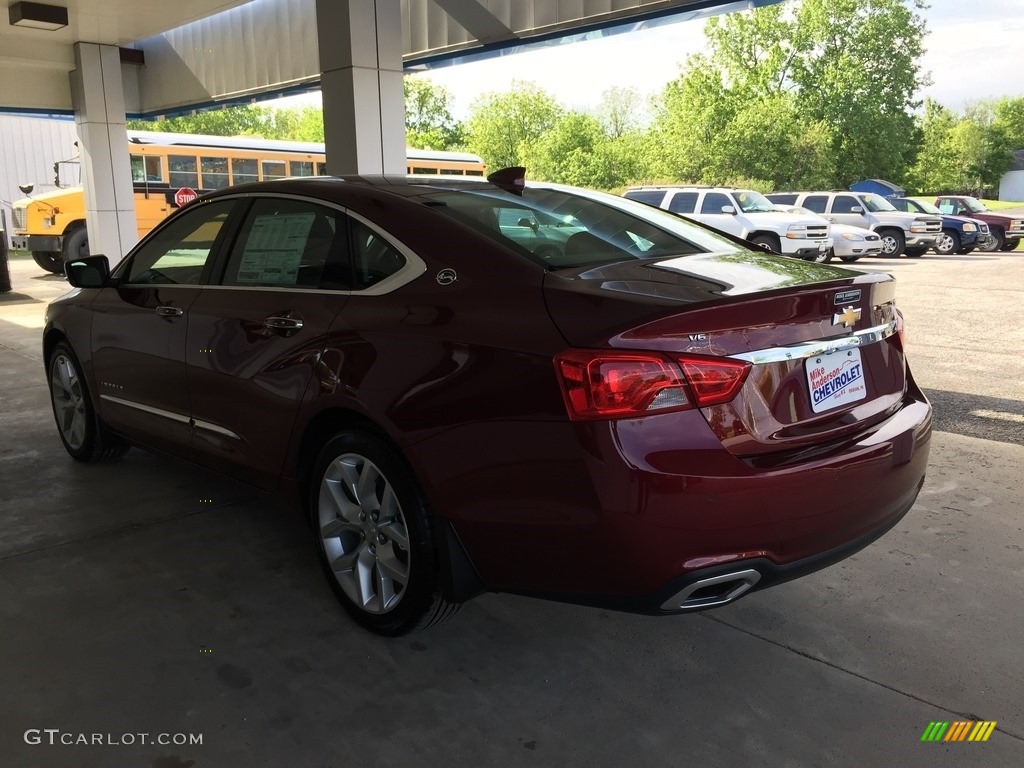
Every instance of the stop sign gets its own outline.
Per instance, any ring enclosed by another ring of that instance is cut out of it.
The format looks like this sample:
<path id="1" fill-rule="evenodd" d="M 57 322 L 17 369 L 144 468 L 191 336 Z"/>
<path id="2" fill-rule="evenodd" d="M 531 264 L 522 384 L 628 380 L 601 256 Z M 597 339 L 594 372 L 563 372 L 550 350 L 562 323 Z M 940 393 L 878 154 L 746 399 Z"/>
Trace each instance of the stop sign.
<path id="1" fill-rule="evenodd" d="M 199 197 L 194 189 L 187 187 L 182 187 L 175 192 L 174 197 L 175 206 L 182 207 Z"/>

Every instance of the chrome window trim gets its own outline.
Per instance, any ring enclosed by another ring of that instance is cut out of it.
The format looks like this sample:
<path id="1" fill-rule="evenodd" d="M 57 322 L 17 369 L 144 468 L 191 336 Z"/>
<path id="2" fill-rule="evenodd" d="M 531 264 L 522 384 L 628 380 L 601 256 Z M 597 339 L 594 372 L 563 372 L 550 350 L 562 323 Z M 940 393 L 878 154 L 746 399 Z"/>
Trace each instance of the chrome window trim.
<path id="1" fill-rule="evenodd" d="M 897 324 L 894 320 L 888 323 L 860 331 L 844 337 L 817 340 L 789 346 L 777 347 L 727 356 L 733 359 L 749 362 L 756 365 L 788 361 L 796 361 L 819 355 L 865 346 L 882 341 L 897 333 Z"/>
<path id="2" fill-rule="evenodd" d="M 181 423 L 188 424 L 192 421 L 189 417 L 150 406 L 145 405 L 121 398 L 106 394 L 101 394 L 100 399 L 105 400 L 128 407 L 166 418 Z"/>

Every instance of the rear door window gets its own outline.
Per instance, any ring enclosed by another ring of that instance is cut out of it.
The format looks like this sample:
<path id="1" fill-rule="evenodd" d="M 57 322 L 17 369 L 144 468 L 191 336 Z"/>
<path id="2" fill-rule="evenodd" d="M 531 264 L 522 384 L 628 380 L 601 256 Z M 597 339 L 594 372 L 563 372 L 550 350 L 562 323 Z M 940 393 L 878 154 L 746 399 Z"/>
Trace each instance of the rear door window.
<path id="1" fill-rule="evenodd" d="M 669 202 L 668 210 L 674 213 L 685 214 L 690 214 L 694 213 L 696 206 L 698 194 L 694 192 L 678 192 L 674 194 Z"/>
<path id="2" fill-rule="evenodd" d="M 828 199 L 828 195 L 811 195 L 806 197 L 803 202 L 802 207 L 819 214 L 825 213 L 827 209 Z"/>
<path id="3" fill-rule="evenodd" d="M 229 286 L 291 288 L 320 288 L 326 280 L 330 287 L 348 289 L 351 284 L 351 273 L 348 256 L 346 218 L 342 212 L 302 200 L 270 198 L 257 198 L 248 213 L 225 266 L 221 284 Z"/>

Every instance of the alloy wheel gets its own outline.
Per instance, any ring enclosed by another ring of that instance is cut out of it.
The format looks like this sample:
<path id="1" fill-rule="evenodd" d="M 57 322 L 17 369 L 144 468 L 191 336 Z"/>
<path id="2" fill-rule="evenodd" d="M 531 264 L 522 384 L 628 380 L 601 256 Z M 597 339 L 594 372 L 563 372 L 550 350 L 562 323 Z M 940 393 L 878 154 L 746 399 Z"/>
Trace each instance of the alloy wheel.
<path id="1" fill-rule="evenodd" d="M 328 564 L 338 584 L 349 599 L 361 609 L 374 614 L 388 613 L 402 600 L 409 582 L 411 553 L 407 523 L 391 482 L 373 462 L 360 454 L 346 453 L 335 458 L 327 467 L 321 480 L 317 511 L 320 536 Z"/>
<path id="2" fill-rule="evenodd" d="M 87 417 L 84 393 L 73 362 L 65 354 L 58 354 L 51 365 L 51 395 L 58 426 L 65 441 L 72 450 L 80 450 L 85 443 L 87 428 Z"/>
<path id="3" fill-rule="evenodd" d="M 951 235 L 944 232 L 935 247 L 936 252 L 944 255 L 952 253 L 956 245 Z"/>

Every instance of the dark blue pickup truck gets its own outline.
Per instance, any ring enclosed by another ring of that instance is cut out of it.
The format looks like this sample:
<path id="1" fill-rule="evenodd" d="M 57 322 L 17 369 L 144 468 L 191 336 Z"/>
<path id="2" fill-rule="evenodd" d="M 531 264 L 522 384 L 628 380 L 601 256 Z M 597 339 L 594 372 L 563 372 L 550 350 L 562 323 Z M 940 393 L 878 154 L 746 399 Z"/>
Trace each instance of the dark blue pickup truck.
<path id="1" fill-rule="evenodd" d="M 899 210 L 914 213 L 922 213 L 941 216 L 943 233 L 934 250 L 940 255 L 954 254 L 965 254 L 983 246 L 991 239 L 989 227 L 985 222 L 967 217 L 943 214 L 937 207 L 931 204 L 904 197 L 894 197 L 887 200 Z"/>

